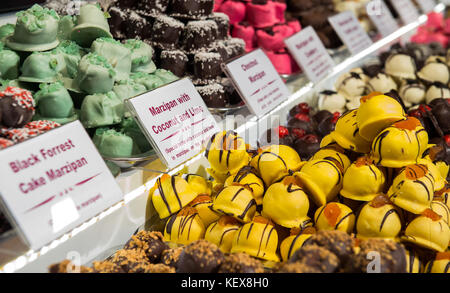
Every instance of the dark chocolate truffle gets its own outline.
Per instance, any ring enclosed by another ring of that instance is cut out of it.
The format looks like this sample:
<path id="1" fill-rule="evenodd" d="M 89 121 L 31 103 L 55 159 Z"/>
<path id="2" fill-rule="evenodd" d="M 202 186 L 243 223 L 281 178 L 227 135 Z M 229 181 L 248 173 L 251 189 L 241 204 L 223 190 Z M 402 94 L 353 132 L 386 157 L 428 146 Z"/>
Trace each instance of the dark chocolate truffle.
<path id="1" fill-rule="evenodd" d="M 362 273 L 366 273 L 371 270 L 377 271 L 376 263 L 374 261 L 374 253 L 376 253 L 380 256 L 379 271 L 381 273 L 406 273 L 406 255 L 404 247 L 400 244 L 392 240 L 382 239 L 369 239 L 360 242 L 360 252 L 352 257 L 350 261 L 347 264 L 345 272 Z"/>
<path id="2" fill-rule="evenodd" d="M 145 273 L 149 271 L 148 267 L 150 263 L 144 251 L 140 249 L 121 249 L 114 254 L 110 261 L 120 267 L 124 272 L 129 273 Z"/>
<path id="3" fill-rule="evenodd" d="M 55 264 L 51 265 L 49 268 L 49 273 L 91 273 L 92 269 L 88 267 L 83 266 L 75 267 L 75 265 L 69 260 L 63 260 L 62 262 Z"/>
<path id="4" fill-rule="evenodd" d="M 447 100 L 443 99 L 435 99 L 429 104 L 432 108 L 431 112 L 434 116 L 440 128 L 444 134 L 449 134 L 450 132 L 450 104 Z"/>
<path id="5" fill-rule="evenodd" d="M 146 254 L 150 263 L 155 263 L 159 262 L 161 255 L 164 250 L 168 249 L 168 247 L 163 241 L 163 236 L 160 232 L 154 231 L 150 232 L 146 231 L 141 231 L 137 234 L 132 236 L 132 237 L 127 243 L 124 247 L 125 250 L 139 249 L 143 250 Z"/>
<path id="6" fill-rule="evenodd" d="M 227 14 L 218 12 L 214 12 L 210 19 L 216 22 L 218 28 L 217 33 L 216 39 L 219 40 L 223 40 L 227 38 L 228 36 L 230 26 L 229 23 L 229 18 Z"/>
<path id="7" fill-rule="evenodd" d="M 173 248 L 166 250 L 162 253 L 161 262 L 163 264 L 176 268 L 178 263 L 179 257 L 184 248 L 185 247 L 176 247 L 178 248 Z"/>
<path id="8" fill-rule="evenodd" d="M 183 23 L 171 17 L 164 15 L 158 15 L 155 19 L 151 32 L 151 40 L 154 45 L 159 48 L 164 49 L 174 49 L 178 47 L 178 43 L 181 35 L 185 26 Z"/>
<path id="9" fill-rule="evenodd" d="M 126 22 L 125 30 L 126 38 L 130 38 L 145 39 L 149 38 L 151 35 L 151 30 L 150 23 L 143 17 L 133 11 L 130 11 L 129 15 L 128 13 L 128 18 Z"/>
<path id="10" fill-rule="evenodd" d="M 207 107 L 213 108 L 217 108 L 226 107 L 228 105 L 224 89 L 222 85 L 218 83 L 213 83 L 213 84 L 202 86 L 197 86 L 196 88 L 199 93 L 202 97 Z"/>
<path id="11" fill-rule="evenodd" d="M 189 52 L 194 52 L 199 50 L 208 48 L 214 41 L 217 34 L 218 27 L 215 21 L 209 20 L 200 20 L 198 21 L 190 21 L 186 24 L 183 35 L 183 41 L 184 49 Z"/>
<path id="12" fill-rule="evenodd" d="M 179 77 L 185 76 L 188 69 L 188 64 L 189 60 L 187 56 L 183 51 L 179 50 L 163 50 L 160 55 L 160 68 L 165 69 L 170 71 L 174 74 Z"/>
<path id="13" fill-rule="evenodd" d="M 111 7 L 108 11 L 110 18 L 108 18 L 108 22 L 110 27 L 110 30 L 112 34 L 115 39 L 125 39 L 126 37 L 125 33 L 127 16 L 127 10 L 122 10 L 121 8 L 115 7 Z"/>
<path id="14" fill-rule="evenodd" d="M 321 273 L 331 273 L 336 272 L 340 264 L 338 257 L 334 254 L 328 250 L 322 247 L 315 245 L 308 245 L 301 248 L 297 250 L 289 260 L 290 263 L 299 263 L 304 265 L 308 267 L 312 270 L 316 270 Z"/>
<path id="15" fill-rule="evenodd" d="M 223 262 L 218 271 L 218 273 L 264 273 L 264 267 L 261 261 L 254 258 L 244 253 L 233 253 L 226 256 Z"/>
<path id="16" fill-rule="evenodd" d="M 223 254 L 217 246 L 205 240 L 198 240 L 187 245 L 180 255 L 177 266 L 176 273 L 213 273 L 217 272 L 220 266 L 223 262 L 224 258 Z"/>
<path id="17" fill-rule="evenodd" d="M 169 0 L 139 0 L 137 4 L 137 9 L 139 12 L 141 14 L 149 16 L 156 15 L 163 13 L 167 10 L 169 4 Z"/>
<path id="18" fill-rule="evenodd" d="M 346 232 L 340 231 L 334 230 L 336 231 L 320 231 L 313 235 L 309 240 L 304 246 L 312 245 L 316 245 L 324 248 L 330 251 L 334 254 L 340 259 L 342 263 L 346 263 L 349 258 L 353 255 L 353 241 L 351 237 Z"/>
<path id="19" fill-rule="evenodd" d="M 196 78 L 203 80 L 213 79 L 218 77 L 222 72 L 221 66 L 222 62 L 222 56 L 218 53 L 200 52 L 195 54 L 194 59 L 194 73 Z"/>
<path id="20" fill-rule="evenodd" d="M 198 19 L 207 17 L 211 14 L 214 6 L 214 0 L 172 0 L 171 2 L 170 9 L 171 15 L 189 19 Z"/>
<path id="21" fill-rule="evenodd" d="M 0 123 L 7 127 L 19 128 L 30 122 L 35 112 L 35 103 L 32 97 L 31 92 L 17 88 L 9 87 L 0 93 L 0 116 L 1 120 Z"/>
<path id="22" fill-rule="evenodd" d="M 318 138 L 314 135 L 308 135 L 296 140 L 293 145 L 293 147 L 297 152 L 302 159 L 303 160 L 309 160 L 320 148 L 320 142 Z"/>

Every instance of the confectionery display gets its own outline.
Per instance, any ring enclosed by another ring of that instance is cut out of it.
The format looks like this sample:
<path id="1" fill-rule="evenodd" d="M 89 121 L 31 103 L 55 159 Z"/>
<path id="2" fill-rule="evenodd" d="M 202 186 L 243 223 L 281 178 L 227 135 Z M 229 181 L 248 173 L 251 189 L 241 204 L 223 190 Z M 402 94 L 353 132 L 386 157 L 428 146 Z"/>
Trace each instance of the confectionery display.
<path id="1" fill-rule="evenodd" d="M 301 26 L 298 20 L 294 19 L 291 15 L 286 13 L 287 4 L 282 1 L 263 0 L 247 1 L 226 0 L 216 2 L 215 11 L 223 13 L 229 16 L 232 37 L 243 39 L 245 42 L 245 48 L 247 52 L 251 51 L 258 47 L 263 48 L 277 70 L 281 74 L 291 74 L 299 71 L 298 66 L 289 53 L 288 53 L 283 41 L 287 38 L 301 30 Z"/>
<path id="2" fill-rule="evenodd" d="M 449 22 L 437 7 L 406 43 L 388 36 L 382 49 L 353 56 L 349 55 L 327 18 L 343 11 L 352 11 L 371 38 L 381 38 L 370 21 L 365 8 L 369 1 L 311 0 L 144 0 L 108 0 L 72 2 L 61 0 L 27 7 L 17 13 L 16 22 L 0 26 L 0 149 L 5 154 L 16 145 L 79 119 L 124 193 L 122 201 L 97 213 L 87 227 L 102 230 L 97 239 L 86 239 L 86 224 L 31 254 L 14 245 L 26 235 L 8 206 L 2 204 L 0 214 L 0 250 L 13 254 L 0 263 L 0 271 L 30 271 L 29 263 L 53 273 L 448 273 L 450 234 L 450 75 Z M 126 100 L 183 78 L 189 78 L 212 113 L 248 115 L 248 111 L 230 79 L 223 72 L 223 63 L 258 48 L 263 49 L 293 94 L 264 117 L 246 116 L 245 125 L 238 118 L 217 120 L 217 133 L 203 140 L 203 152 L 174 168 L 168 168 L 157 157 Z M 284 40 L 308 26 L 313 27 L 337 66 L 335 71 L 317 83 L 309 83 L 298 67 L 284 46 Z M 64 243 L 90 257 L 77 264 L 64 250 Z M 401 24 L 391 2 L 387 1 L 389 9 Z M 67 187 L 66 194 L 74 189 Z"/>
<path id="3" fill-rule="evenodd" d="M 208 178 L 188 174 L 171 176 L 163 175 L 149 193 L 147 204 L 147 216 L 154 210 L 165 224 L 160 239 L 170 247 L 181 247 L 175 266 L 175 272 L 234 272 L 233 266 L 219 268 L 227 257 L 236 258 L 237 253 L 248 255 L 253 263 L 257 259 L 267 272 L 326 273 L 338 272 L 353 273 L 364 273 L 369 271 L 367 254 L 376 250 L 381 256 L 380 272 L 399 273 L 424 271 L 420 264 L 430 262 L 430 270 L 442 270 L 440 261 L 447 260 L 441 254 L 446 251 L 450 240 L 450 230 L 448 224 L 448 207 L 442 195 L 448 191 L 445 181 L 447 174 L 440 171 L 427 152 L 430 137 L 418 118 L 407 115 L 398 99 L 376 92 L 361 98 L 361 106 L 339 117 L 330 139 L 323 139 L 321 144 L 327 143 L 310 158 L 305 159 L 289 146 L 270 144 L 252 151 L 242 138 L 232 131 L 219 132 L 211 138 L 205 153 L 210 166 Z M 367 147 L 360 147 L 360 141 L 366 141 Z M 389 145 L 390 152 L 384 152 L 385 145 Z M 304 103 L 298 108 L 307 109 Z M 443 185 L 436 187 L 442 181 Z"/>
<path id="4" fill-rule="evenodd" d="M 223 62 L 245 53 L 245 42 L 241 39 L 229 34 L 230 18 L 222 12 L 213 12 L 213 0 L 203 0 L 198 3 L 194 1 L 132 1 L 116 0 L 108 6 L 108 12 L 111 16 L 108 20 L 114 37 L 119 40 L 130 39 L 139 39 L 153 48 L 153 52 L 147 55 L 147 62 L 151 62 L 152 66 L 168 70 L 178 77 L 190 77 L 208 107 L 213 108 L 225 108 L 238 106 L 242 101 L 223 73 L 221 67 Z M 141 62 L 139 57 L 132 62 Z M 134 51 L 141 52 L 142 49 Z"/>

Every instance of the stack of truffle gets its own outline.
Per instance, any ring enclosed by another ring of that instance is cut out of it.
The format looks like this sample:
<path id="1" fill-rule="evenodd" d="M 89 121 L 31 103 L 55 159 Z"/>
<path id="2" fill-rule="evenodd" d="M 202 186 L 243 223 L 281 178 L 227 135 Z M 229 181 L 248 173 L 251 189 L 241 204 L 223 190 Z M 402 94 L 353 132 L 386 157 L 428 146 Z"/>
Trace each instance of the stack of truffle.
<path id="1" fill-rule="evenodd" d="M 395 45 L 388 51 L 381 54 L 378 61 L 371 62 L 362 68 L 355 68 L 339 76 L 335 84 L 335 91 L 329 90 L 319 93 L 318 102 L 318 109 L 341 112 L 357 108 L 362 95 L 375 91 L 386 93 L 394 90 L 400 97 L 406 108 L 415 107 L 422 103 L 429 103 L 436 98 L 450 98 L 450 91 L 448 87 L 450 79 L 449 63 L 444 48 L 438 43 L 426 45 L 410 43 L 403 47 Z"/>
<path id="2" fill-rule="evenodd" d="M 229 107 L 240 104 L 242 101 L 229 80 L 223 76 L 221 67 L 222 63 L 245 52 L 245 43 L 240 39 L 229 37 L 229 17 L 222 13 L 212 13 L 214 0 L 188 1 L 183 0 L 171 1 L 129 1 L 119 0 L 114 2 L 108 11 L 111 16 L 109 20 L 113 35 L 117 38 L 139 38 L 152 45 L 156 49 L 154 58 L 157 65 L 172 72 L 179 77 L 188 76 L 193 82 L 208 107 L 215 108 Z"/>
<path id="3" fill-rule="evenodd" d="M 374 251 L 380 253 L 381 263 L 378 269 L 382 272 L 448 272 L 450 259 L 448 249 L 450 238 L 448 197 L 450 190 L 448 183 L 449 165 L 440 155 L 444 151 L 438 146 L 430 145 L 427 131 L 418 119 L 407 115 L 398 99 L 375 92 L 362 98 L 360 107 L 346 113 L 338 119 L 334 130 L 322 139 L 320 149 L 308 160 L 303 160 L 294 149 L 284 145 L 269 145 L 252 152 L 242 137 L 231 131 L 217 133 L 210 140 L 205 155 L 211 166 L 207 170 L 214 180 L 208 180 L 198 175 L 189 174 L 160 177 L 150 191 L 147 206 L 147 229 L 163 231 L 163 235 L 153 232 L 172 248 L 166 265 L 174 265 L 176 272 L 217 272 L 229 256 L 236 262 L 240 258 L 237 254 L 244 253 L 263 262 L 264 266 L 278 272 L 368 272 L 367 254 Z M 233 268 L 238 265 L 226 265 L 231 273 Z M 165 260 L 162 252 L 159 259 Z"/>
<path id="4" fill-rule="evenodd" d="M 281 74 L 291 74 L 300 71 L 296 63 L 285 47 L 284 40 L 302 29 L 297 19 L 290 18 L 285 14 L 286 4 L 284 1 L 259 0 L 247 1 L 227 0 L 225 1 L 216 1 L 215 10 L 226 14 L 230 17 L 231 32 L 231 36 L 243 39 L 245 42 L 247 52 L 259 47 L 263 48 L 277 70 Z"/>
<path id="5" fill-rule="evenodd" d="M 16 25 L 7 25 L 0 27 L 0 75 L 4 87 L 15 86 L 36 91 L 33 103 L 22 103 L 24 107 L 28 105 L 30 117 L 18 121 L 23 126 L 26 119 L 48 120 L 62 125 L 79 119 L 93 136 L 93 140 L 102 155 L 109 157 L 129 157 L 135 154 L 148 152 L 151 148 L 138 126 L 124 107 L 124 101 L 128 98 L 138 95 L 178 79 L 175 75 L 165 69 L 157 69 L 152 59 L 154 51 L 151 46 L 139 40 L 133 39 L 124 40 L 123 43 L 113 39 L 104 13 L 98 5 L 88 4 L 81 7 L 79 13 L 76 17 L 68 15 L 61 17 L 53 10 L 36 5 L 27 10 L 19 12 Z M 4 107 L 6 113 L 2 119 L 6 119 L 16 112 Z"/>

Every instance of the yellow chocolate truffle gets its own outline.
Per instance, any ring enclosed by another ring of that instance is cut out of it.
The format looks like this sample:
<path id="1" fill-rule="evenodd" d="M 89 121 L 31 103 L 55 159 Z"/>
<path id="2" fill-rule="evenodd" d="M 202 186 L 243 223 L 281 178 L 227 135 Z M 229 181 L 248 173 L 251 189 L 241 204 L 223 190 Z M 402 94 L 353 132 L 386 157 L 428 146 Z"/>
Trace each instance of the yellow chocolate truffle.
<path id="1" fill-rule="evenodd" d="M 334 199 L 338 194 L 342 187 L 343 179 L 343 168 L 339 162 L 331 158 L 329 159 L 311 160 L 306 163 L 299 172 L 294 173 L 294 176 L 298 179 L 302 186 L 306 189 L 308 194 L 310 195 L 317 206 L 322 206 Z"/>
<path id="2" fill-rule="evenodd" d="M 287 228 L 299 227 L 304 222 L 309 219 L 307 215 L 309 208 L 309 202 L 308 197 L 301 187 L 296 184 L 292 177 L 287 177 L 281 182 L 272 184 L 267 190 L 263 199 L 263 205 L 262 216 L 269 218 L 276 223 Z"/>
<path id="3" fill-rule="evenodd" d="M 344 113 L 339 119 L 336 124 L 335 129 L 330 135 L 342 148 L 350 150 L 361 153 L 366 153 L 370 151 L 371 141 L 367 141 L 360 135 L 356 120 L 356 118 L 358 111 L 357 109 Z"/>
<path id="4" fill-rule="evenodd" d="M 372 155 L 376 164 L 386 167 L 393 168 L 401 168 L 412 164 L 416 164 L 428 146 L 428 135 L 418 119 L 410 116 L 408 119 L 395 123 L 381 132 L 374 140 L 372 146 Z"/>
<path id="5" fill-rule="evenodd" d="M 377 135 L 387 127 L 398 121 L 406 119 L 406 115 L 402 106 L 398 101 L 391 97 L 375 92 L 367 96 L 361 98 L 361 104 L 358 110 L 356 118 L 359 129 L 359 132 L 362 137 L 368 141 L 372 141 Z"/>
<path id="6" fill-rule="evenodd" d="M 443 202 L 446 206 L 450 208 L 450 199 L 449 201 L 450 193 L 450 186 L 447 186 L 442 189 L 436 192 L 435 193 L 434 200 L 437 200 Z"/>
<path id="7" fill-rule="evenodd" d="M 428 263 L 427 264 L 424 271 L 426 273 L 450 273 L 450 251 L 446 251 L 448 252 L 443 252 L 437 253 L 436 258 Z"/>
<path id="8" fill-rule="evenodd" d="M 170 242 L 178 244 L 188 244 L 194 241 L 204 238 L 205 231 L 205 227 L 196 209 L 191 207 L 186 207 L 177 214 L 172 216 L 168 221 L 164 230 L 164 241 Z"/>
<path id="9" fill-rule="evenodd" d="M 426 159 L 419 159 L 418 162 L 420 164 L 426 165 L 428 169 L 428 170 L 434 179 L 435 184 L 434 187 L 434 191 L 438 191 L 445 187 L 446 182 L 445 178 L 443 178 L 439 170 L 433 162 L 429 159 L 425 158 Z"/>
<path id="10" fill-rule="evenodd" d="M 282 145 L 270 145 L 262 148 L 259 152 L 259 154 L 252 159 L 251 164 L 260 174 L 266 186 L 270 186 L 273 183 L 279 180 L 286 175 L 291 171 L 295 171 L 299 170 L 302 165 L 302 161 L 298 154 L 295 150 L 288 146 Z"/>
<path id="11" fill-rule="evenodd" d="M 249 187 L 252 191 L 255 199 L 258 206 L 262 204 L 263 197 L 265 190 L 264 182 L 257 173 L 256 169 L 251 166 L 245 166 L 239 170 L 236 174 L 229 177 L 227 179 L 225 182 L 225 187 L 234 184 L 232 183 L 237 183 Z"/>
<path id="12" fill-rule="evenodd" d="M 241 252 L 246 253 L 254 257 L 270 261 L 280 261 L 279 257 L 276 252 L 278 247 L 278 235 L 273 223 L 269 220 L 262 217 L 255 217 L 253 221 L 242 226 L 235 235 L 230 253 L 236 253 Z"/>
<path id="13" fill-rule="evenodd" d="M 211 182 L 210 182 L 203 177 L 199 175 L 195 174 L 183 174 L 181 177 L 187 181 L 192 190 L 198 194 L 199 195 L 208 195 L 210 196 L 212 191 Z"/>
<path id="14" fill-rule="evenodd" d="M 396 205 L 405 210 L 415 214 L 421 214 L 426 209 L 430 207 L 430 204 L 433 199 L 434 191 L 434 182 L 433 178 L 425 165 L 416 164 L 408 166 L 401 170 L 395 179 L 387 194 L 390 200 Z"/>
<path id="15" fill-rule="evenodd" d="M 431 203 L 431 209 L 436 213 L 441 216 L 444 221 L 448 224 L 450 224 L 450 209 L 444 202 L 436 200 L 433 200 Z"/>
<path id="16" fill-rule="evenodd" d="M 413 243 L 419 246 L 439 252 L 443 252 L 447 249 L 450 239 L 450 230 L 448 225 L 443 221 L 441 217 L 430 209 L 426 209 L 421 215 L 410 222 L 405 231 L 405 235 L 402 237 L 402 241 Z"/>
<path id="17" fill-rule="evenodd" d="M 236 233 L 241 226 L 240 222 L 232 217 L 228 216 L 222 216 L 219 220 L 209 225 L 206 231 L 205 236 L 205 240 L 217 245 L 222 252 L 227 253 L 231 252 L 232 242 Z"/>
<path id="18" fill-rule="evenodd" d="M 239 185 L 232 185 L 226 187 L 217 195 L 213 201 L 212 209 L 217 212 L 222 214 L 231 216 L 242 222 L 246 223 L 251 221 L 255 213 L 256 209 L 256 202 L 251 191 L 246 187 Z"/>
<path id="19" fill-rule="evenodd" d="M 179 176 L 170 176 L 165 174 L 158 178 L 154 187 L 150 190 L 149 194 L 151 197 L 153 204 L 161 219 L 165 218 L 179 211 L 193 200 L 197 195 L 191 188 L 186 180 L 185 180 Z"/>
<path id="20" fill-rule="evenodd" d="M 320 143 L 320 147 L 322 148 L 330 145 L 334 143 L 336 143 L 334 139 L 331 134 L 329 134 L 324 137 L 323 138 Z"/>
<path id="21" fill-rule="evenodd" d="M 283 261 L 288 261 L 291 256 L 306 243 L 311 238 L 313 233 L 314 233 L 314 229 L 308 229 L 301 231 L 297 228 L 293 228 L 291 231 L 291 235 L 286 238 L 281 242 L 280 247 L 280 253 Z"/>
<path id="22" fill-rule="evenodd" d="M 318 231 L 325 230 L 337 230 L 346 232 L 350 234 L 353 230 L 355 222 L 355 216 L 352 210 L 348 207 L 344 205 L 339 203 L 331 202 L 319 208 L 316 212 L 314 217 L 315 219 L 315 227 Z"/>
<path id="23" fill-rule="evenodd" d="M 356 236 L 363 239 L 368 238 L 383 238 L 396 239 L 400 232 L 402 227 L 402 222 L 399 210 L 393 205 L 390 202 L 384 195 L 379 195 L 370 202 L 363 206 L 363 207 L 358 215 L 356 222 Z"/>
<path id="24" fill-rule="evenodd" d="M 410 251 L 405 249 L 406 259 L 406 272 L 409 273 L 421 273 L 423 270 L 423 265 L 418 255 L 415 251 Z"/>
<path id="25" fill-rule="evenodd" d="M 212 168 L 207 171 L 216 179 L 223 179 L 222 182 L 230 175 L 234 174 L 244 166 L 248 164 L 250 160 L 250 156 L 247 151 L 247 147 L 242 137 L 238 136 L 234 131 L 224 131 L 215 134 L 211 139 L 206 149 L 205 155 L 209 162 Z"/>
<path id="26" fill-rule="evenodd" d="M 206 227 L 207 227 L 212 223 L 218 220 L 220 216 L 218 213 L 214 212 L 211 208 L 213 202 L 210 196 L 206 195 L 199 195 L 188 205 L 196 209 L 199 215 L 205 226 Z"/>
<path id="27" fill-rule="evenodd" d="M 378 194 L 383 192 L 385 185 L 385 177 L 383 172 L 366 157 L 360 157 L 357 161 L 352 164 L 345 173 L 343 179 L 343 187 L 340 193 L 343 197 L 359 201 L 369 201 L 376 197 Z"/>
<path id="28" fill-rule="evenodd" d="M 340 162 L 343 167 L 345 173 L 351 164 L 351 162 L 349 158 L 344 154 L 345 151 L 340 146 L 336 144 L 332 144 L 325 147 L 322 147 L 319 151 L 315 153 L 311 159 L 312 160 L 326 159 L 331 157 Z"/>

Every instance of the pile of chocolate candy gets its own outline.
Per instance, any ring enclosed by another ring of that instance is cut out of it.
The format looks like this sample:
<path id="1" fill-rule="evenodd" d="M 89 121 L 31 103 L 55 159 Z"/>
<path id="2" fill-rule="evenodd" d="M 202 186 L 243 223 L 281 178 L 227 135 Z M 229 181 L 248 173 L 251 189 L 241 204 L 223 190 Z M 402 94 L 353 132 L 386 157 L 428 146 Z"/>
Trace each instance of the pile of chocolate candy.
<path id="1" fill-rule="evenodd" d="M 146 230 L 153 231 L 154 236 L 180 254 L 177 262 L 163 265 L 173 266 L 177 272 L 219 272 L 227 258 L 240 259 L 236 254 L 244 253 L 263 262 L 263 267 L 275 272 L 369 272 L 367 253 L 379 252 L 381 260 L 379 271 L 384 272 L 447 272 L 450 259 L 448 249 L 450 238 L 449 218 L 450 210 L 448 178 L 450 167 L 441 147 L 429 144 L 429 135 L 419 119 L 407 115 L 399 100 L 390 96 L 375 92 L 361 98 L 360 108 L 345 113 L 337 119 L 334 129 L 321 140 L 319 150 L 309 159 L 301 158 L 295 150 L 285 145 L 268 145 L 252 151 L 242 137 L 231 131 L 219 132 L 210 139 L 205 154 L 210 166 L 207 170 L 213 181 L 194 174 L 164 175 L 158 178 L 148 197 Z M 120 252 L 107 261 L 109 266 L 121 264 Z M 147 255 L 146 261 L 155 264 L 164 259 L 162 252 L 157 262 Z M 136 245 L 126 244 L 125 249 L 136 249 Z M 227 264 L 228 273 L 237 265 Z"/>
<path id="2" fill-rule="evenodd" d="M 118 39 L 133 38 L 141 39 L 156 49 L 153 58 L 157 66 L 170 71 L 179 77 L 188 76 L 193 82 L 208 107 L 219 108 L 233 106 L 241 103 L 242 101 L 229 80 L 222 73 L 221 64 L 245 52 L 245 44 L 243 40 L 229 37 L 229 17 L 222 13 L 213 13 L 214 0 L 205 0 L 197 1 L 191 0 L 163 1 L 153 1 L 147 0 L 143 1 L 117 0 L 108 9 L 110 16 L 109 21 L 113 35 Z"/>

